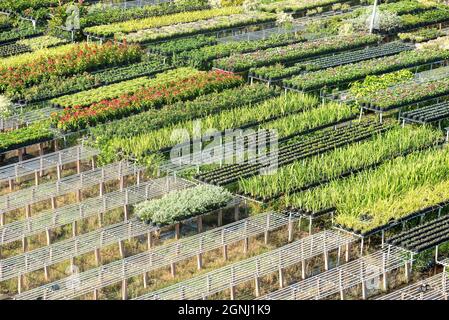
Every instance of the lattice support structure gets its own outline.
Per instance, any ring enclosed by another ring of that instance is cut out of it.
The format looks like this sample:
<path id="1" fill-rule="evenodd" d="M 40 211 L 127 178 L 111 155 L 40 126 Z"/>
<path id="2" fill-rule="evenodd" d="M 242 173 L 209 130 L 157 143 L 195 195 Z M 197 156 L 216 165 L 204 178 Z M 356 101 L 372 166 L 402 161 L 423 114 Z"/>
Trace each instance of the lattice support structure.
<path id="1" fill-rule="evenodd" d="M 423 280 L 413 284 L 401 289 L 380 297 L 375 300 L 448 300 L 449 294 L 449 276 L 447 272 L 443 272 L 436 275 Z"/>
<path id="2" fill-rule="evenodd" d="M 182 179 L 170 177 L 158 179 L 132 186 L 120 191 L 120 190 L 105 194 L 95 198 L 89 198 L 80 203 L 76 203 L 52 210 L 46 211 L 23 220 L 16 221 L 0 228 L 0 245 L 2 245 L 34 235 L 87 218 L 99 215 L 100 223 L 103 219 L 103 214 L 109 211 L 123 207 L 133 205 L 146 200 L 160 197 L 171 191 L 184 189 L 194 185 Z"/>
<path id="3" fill-rule="evenodd" d="M 272 212 L 250 217 L 223 227 L 221 227 L 208 231 L 164 245 L 159 246 L 151 250 L 81 273 L 77 275 L 77 285 L 75 289 L 67 285 L 67 278 L 22 293 L 14 297 L 14 299 L 73 299 L 89 293 L 97 293 L 102 288 L 118 283 L 122 283 L 122 289 L 123 298 L 127 298 L 126 289 L 127 279 L 136 276 L 142 276 L 148 280 L 146 273 L 162 268 L 174 266 L 179 262 L 197 257 L 198 261 L 204 253 L 221 248 L 225 248 L 231 244 L 241 241 L 250 237 L 257 236 L 265 233 L 268 227 L 270 231 L 286 226 L 293 220 L 292 216 Z M 341 237 L 341 241 L 351 241 L 347 238 Z M 267 227 L 267 216 L 269 216 L 270 223 Z M 328 241 L 333 240 L 328 235 Z M 150 237 L 149 244 L 152 242 Z"/>
<path id="4" fill-rule="evenodd" d="M 34 175 L 35 183 L 37 186 L 39 183 L 39 179 L 43 174 L 46 171 L 56 168 L 58 177 L 60 177 L 62 168 L 65 165 L 76 163 L 79 174 L 81 161 L 92 159 L 99 154 L 98 150 L 80 145 L 52 153 L 44 155 L 17 163 L 1 167 L 0 168 L 0 183 L 8 182 L 11 190 L 15 180 L 29 176 Z M 40 152 L 43 153 L 42 147 Z"/>
<path id="5" fill-rule="evenodd" d="M 281 273 L 286 268 L 336 249 L 346 245 L 355 241 L 355 238 L 349 235 L 327 230 L 299 240 L 275 250 L 253 257 L 187 280 L 166 288 L 140 296 L 136 300 L 152 300 L 203 299 L 209 296 L 223 291 L 229 289 L 231 293 L 231 299 L 235 299 L 235 291 L 237 285 L 250 281 L 259 281 L 260 277 L 274 273 Z"/>
<path id="6" fill-rule="evenodd" d="M 2 216 L 0 225 L 4 225 L 4 214 L 11 211 L 22 208 L 26 208 L 26 219 L 31 215 L 31 206 L 42 201 L 50 200 L 53 209 L 56 209 L 56 197 L 75 192 L 79 201 L 80 199 L 81 191 L 86 188 L 92 187 L 98 185 L 103 185 L 108 182 L 116 179 L 120 181 L 120 188 L 123 189 L 125 177 L 139 174 L 144 169 L 128 162 L 119 162 L 74 175 L 62 178 L 56 181 L 43 184 L 4 195 L 0 197 L 0 216 Z"/>
<path id="7" fill-rule="evenodd" d="M 317 300 L 340 294 L 340 299 L 344 299 L 346 290 L 353 288 L 357 286 L 361 286 L 363 299 L 367 299 L 367 288 L 371 285 L 376 288 L 386 289 L 388 272 L 398 269 L 411 262 L 411 258 L 408 257 L 409 253 L 407 251 L 394 247 L 393 247 L 370 254 L 314 276 L 267 295 L 261 298 L 267 300 Z"/>

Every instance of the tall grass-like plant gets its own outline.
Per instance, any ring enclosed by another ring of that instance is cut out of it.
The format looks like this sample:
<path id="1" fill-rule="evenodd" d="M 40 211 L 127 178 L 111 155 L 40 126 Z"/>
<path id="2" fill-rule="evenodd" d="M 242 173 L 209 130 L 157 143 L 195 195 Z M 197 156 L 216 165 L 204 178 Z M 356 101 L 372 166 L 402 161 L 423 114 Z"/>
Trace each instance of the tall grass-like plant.
<path id="1" fill-rule="evenodd" d="M 382 213 L 367 209 L 374 208 L 383 201 L 390 203 L 398 197 L 403 197 L 408 193 L 423 186 L 429 186 L 438 184 L 448 180 L 449 156 L 449 148 L 431 150 L 394 159 L 375 169 L 369 170 L 344 180 L 335 180 L 324 186 L 305 192 L 289 195 L 284 198 L 285 204 L 315 212 L 325 209 L 335 207 L 338 214 L 343 216 L 338 220 L 341 225 L 365 231 L 386 223 L 391 219 L 396 219 L 402 217 L 404 212 L 396 210 L 388 210 Z M 377 212 L 373 216 L 366 211 L 371 212 Z"/>
<path id="2" fill-rule="evenodd" d="M 371 140 L 350 145 L 346 147 L 337 149 L 329 153 L 310 158 L 279 169 L 274 175 L 258 176 L 240 181 L 239 186 L 240 190 L 255 197 L 270 197 L 285 194 L 289 194 L 296 190 L 318 182 L 339 177 L 341 175 L 352 170 L 367 168 L 371 165 L 379 163 L 400 155 L 402 153 L 433 145 L 442 138 L 440 131 L 425 127 L 415 127 L 409 126 L 402 129 L 398 124 L 395 128 L 383 134 L 379 134 Z"/>

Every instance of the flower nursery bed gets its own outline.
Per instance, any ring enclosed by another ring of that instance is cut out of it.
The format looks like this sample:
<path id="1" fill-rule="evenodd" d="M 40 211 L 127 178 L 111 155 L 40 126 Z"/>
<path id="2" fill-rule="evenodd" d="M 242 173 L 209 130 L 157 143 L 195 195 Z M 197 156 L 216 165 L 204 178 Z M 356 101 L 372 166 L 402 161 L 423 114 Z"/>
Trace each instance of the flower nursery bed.
<path id="1" fill-rule="evenodd" d="M 65 131 L 74 131 L 78 130 L 101 123 L 121 118 L 150 109 L 159 108 L 165 104 L 194 98 L 199 95 L 240 85 L 243 81 L 241 77 L 215 71 L 208 72 L 199 72 L 181 77 L 166 77 L 165 83 L 161 81 L 161 74 L 152 79 L 143 86 L 135 88 L 134 92 L 122 94 L 117 98 L 108 100 L 103 100 L 99 102 L 89 105 L 85 102 L 83 105 L 77 104 L 72 104 L 61 113 L 56 115 L 53 119 L 54 124 L 59 128 Z"/>
<path id="2" fill-rule="evenodd" d="M 399 42 L 392 42 L 381 45 L 370 47 L 352 51 L 344 52 L 302 62 L 295 64 L 292 66 L 286 66 L 279 64 L 249 70 L 249 76 L 258 78 L 265 81 L 276 82 L 289 77 L 303 73 L 321 70 L 347 64 L 357 63 L 363 61 L 397 54 L 404 51 L 412 50 L 413 46 Z"/>
<path id="3" fill-rule="evenodd" d="M 329 87 L 347 84 L 364 78 L 370 75 L 376 75 L 426 64 L 437 61 L 446 60 L 449 56 L 449 51 L 439 50 L 413 50 L 399 53 L 395 55 L 363 61 L 353 64 L 344 65 L 304 74 L 283 81 L 284 86 L 295 90 L 304 91 L 320 90 L 325 87 Z"/>
<path id="4" fill-rule="evenodd" d="M 376 35 L 362 35 L 358 34 L 356 35 L 337 37 L 330 37 L 281 47 L 262 50 L 244 54 L 236 54 L 230 57 L 214 60 L 213 65 L 216 68 L 233 72 L 240 72 L 247 71 L 252 68 L 281 63 L 290 63 L 331 53 L 359 48 L 377 43 L 382 39 Z"/>

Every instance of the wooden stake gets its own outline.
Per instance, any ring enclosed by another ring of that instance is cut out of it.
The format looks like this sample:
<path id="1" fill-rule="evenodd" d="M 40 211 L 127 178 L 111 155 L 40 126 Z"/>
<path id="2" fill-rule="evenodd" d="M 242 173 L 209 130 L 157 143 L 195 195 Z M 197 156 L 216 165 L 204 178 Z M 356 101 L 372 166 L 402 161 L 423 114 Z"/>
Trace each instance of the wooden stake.
<path id="1" fill-rule="evenodd" d="M 218 212 L 218 217 L 217 221 L 218 219 L 217 223 L 218 227 L 221 227 L 223 224 L 223 211 L 221 208 Z"/>
<path id="2" fill-rule="evenodd" d="M 175 239 L 178 240 L 180 239 L 180 223 L 176 223 L 175 226 Z"/>
<path id="3" fill-rule="evenodd" d="M 123 279 L 125 280 L 122 280 L 122 300 L 128 300 L 128 284 L 127 279 Z"/>

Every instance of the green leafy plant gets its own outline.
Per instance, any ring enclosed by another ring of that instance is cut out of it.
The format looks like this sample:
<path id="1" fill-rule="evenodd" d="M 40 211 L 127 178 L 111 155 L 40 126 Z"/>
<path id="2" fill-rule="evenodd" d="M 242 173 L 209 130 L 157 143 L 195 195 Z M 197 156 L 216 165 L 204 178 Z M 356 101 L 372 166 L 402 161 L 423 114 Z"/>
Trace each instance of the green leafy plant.
<path id="1" fill-rule="evenodd" d="M 159 225 L 167 225 L 176 223 L 191 217 L 201 215 L 220 208 L 226 206 L 233 198 L 232 194 L 228 191 L 220 187 L 205 185 L 201 185 L 193 188 L 180 191 L 171 192 L 160 199 L 143 202 L 135 207 L 137 216 L 142 220 L 148 223 Z"/>

